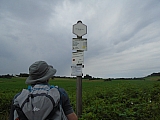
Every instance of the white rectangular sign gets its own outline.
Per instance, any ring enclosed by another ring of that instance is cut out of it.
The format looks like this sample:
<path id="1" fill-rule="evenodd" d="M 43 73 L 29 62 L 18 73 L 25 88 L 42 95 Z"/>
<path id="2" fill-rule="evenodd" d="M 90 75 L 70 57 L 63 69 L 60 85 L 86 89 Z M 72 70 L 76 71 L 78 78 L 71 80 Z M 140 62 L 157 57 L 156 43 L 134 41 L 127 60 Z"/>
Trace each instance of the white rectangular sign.
<path id="1" fill-rule="evenodd" d="M 84 52 L 72 52 L 72 63 L 73 65 L 82 64 L 84 63 Z"/>
<path id="2" fill-rule="evenodd" d="M 73 38 L 72 41 L 72 50 L 82 50 L 87 51 L 87 39 L 85 39 Z"/>
<path id="3" fill-rule="evenodd" d="M 82 66 L 80 65 L 73 65 L 72 67 L 72 71 L 71 76 L 82 76 Z"/>

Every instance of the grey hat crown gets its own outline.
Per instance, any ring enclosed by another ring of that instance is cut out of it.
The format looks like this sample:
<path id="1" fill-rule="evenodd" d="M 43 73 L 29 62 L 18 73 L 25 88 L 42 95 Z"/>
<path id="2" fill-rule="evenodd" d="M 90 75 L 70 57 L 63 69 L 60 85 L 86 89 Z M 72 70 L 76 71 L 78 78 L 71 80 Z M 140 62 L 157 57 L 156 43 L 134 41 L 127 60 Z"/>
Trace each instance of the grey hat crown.
<path id="1" fill-rule="evenodd" d="M 38 61 L 34 63 L 29 67 L 29 76 L 26 80 L 26 84 L 34 84 L 44 82 L 48 80 L 50 78 L 56 73 L 56 68 L 55 70 L 52 66 L 48 65 L 45 61 Z"/>
<path id="2" fill-rule="evenodd" d="M 49 67 L 47 63 L 43 61 L 40 61 L 36 62 L 29 67 L 29 73 L 31 77 L 32 75 L 33 79 L 37 79 L 44 76 L 48 71 L 49 69 Z"/>

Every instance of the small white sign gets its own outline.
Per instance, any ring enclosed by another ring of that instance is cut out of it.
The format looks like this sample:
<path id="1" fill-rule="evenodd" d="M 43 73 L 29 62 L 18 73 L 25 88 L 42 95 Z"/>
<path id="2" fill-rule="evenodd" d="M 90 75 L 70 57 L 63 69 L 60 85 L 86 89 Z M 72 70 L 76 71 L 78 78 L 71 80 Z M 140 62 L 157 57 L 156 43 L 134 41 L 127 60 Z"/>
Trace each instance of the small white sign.
<path id="1" fill-rule="evenodd" d="M 82 50 L 87 51 L 87 39 L 85 39 L 73 38 L 72 43 L 72 50 Z"/>
<path id="2" fill-rule="evenodd" d="M 73 65 L 82 64 L 84 63 L 84 52 L 72 52 L 72 63 Z"/>
<path id="3" fill-rule="evenodd" d="M 82 23 L 83 22 L 78 22 L 78 23 L 73 25 L 73 34 L 74 34 L 80 37 L 86 34 L 87 34 L 87 26 Z"/>
<path id="4" fill-rule="evenodd" d="M 82 66 L 80 65 L 73 65 L 72 67 L 71 65 L 72 71 L 71 76 L 82 76 Z"/>

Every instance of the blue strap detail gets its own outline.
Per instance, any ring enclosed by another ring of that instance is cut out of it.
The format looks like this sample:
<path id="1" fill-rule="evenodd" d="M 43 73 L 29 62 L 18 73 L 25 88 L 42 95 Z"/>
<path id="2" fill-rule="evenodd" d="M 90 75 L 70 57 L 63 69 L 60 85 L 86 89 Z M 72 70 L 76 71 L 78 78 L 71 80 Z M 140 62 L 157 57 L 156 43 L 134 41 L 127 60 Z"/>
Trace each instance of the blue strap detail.
<path id="1" fill-rule="evenodd" d="M 55 88 L 55 87 L 56 86 L 52 85 L 51 84 L 50 89 Z"/>
<path id="2" fill-rule="evenodd" d="M 31 87 L 29 84 L 28 89 L 31 93 L 32 86 Z"/>
<path id="3" fill-rule="evenodd" d="M 32 89 L 32 86 L 29 85 L 28 88 L 28 89 L 31 93 Z M 52 85 L 51 84 L 50 89 L 55 88 L 55 87 L 56 86 Z M 39 90 L 43 88 L 37 88 L 33 90 Z"/>

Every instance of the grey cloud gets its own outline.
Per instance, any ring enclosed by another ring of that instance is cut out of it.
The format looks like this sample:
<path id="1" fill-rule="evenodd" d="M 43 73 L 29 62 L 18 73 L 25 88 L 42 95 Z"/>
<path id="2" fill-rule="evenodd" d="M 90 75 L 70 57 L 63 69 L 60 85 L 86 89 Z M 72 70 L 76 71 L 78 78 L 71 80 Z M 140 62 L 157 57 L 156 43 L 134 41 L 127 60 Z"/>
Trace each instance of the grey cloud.
<path id="1" fill-rule="evenodd" d="M 152 72 L 160 70 L 158 67 L 160 63 L 156 61 L 159 59 L 159 55 L 157 51 L 159 51 L 159 42 L 160 20 L 159 16 L 160 4 L 159 0 L 151 0 L 141 1 L 137 0 L 133 1 L 124 0 L 116 1 L 118 0 L 108 1 L 77 1 L 67 0 L 51 1 L 53 0 L 45 1 L 40 0 L 38 1 L 10 1 L 0 0 L 0 42 L 1 40 L 0 49 L 0 68 L 1 66 L 0 74 L 11 73 L 28 72 L 28 66 L 37 60 L 44 60 L 53 65 L 58 70 L 57 75 L 64 75 L 70 76 L 71 70 L 70 68 L 72 60 L 71 61 L 72 53 L 72 38 L 76 37 L 72 32 L 72 25 L 76 23 L 78 20 L 82 20 L 83 23 L 87 25 L 87 35 L 83 36 L 83 38 L 87 38 L 88 44 L 88 51 L 85 51 L 85 55 L 84 60 L 85 64 L 84 73 L 88 73 L 94 76 L 105 77 L 130 77 L 142 76 Z"/>

